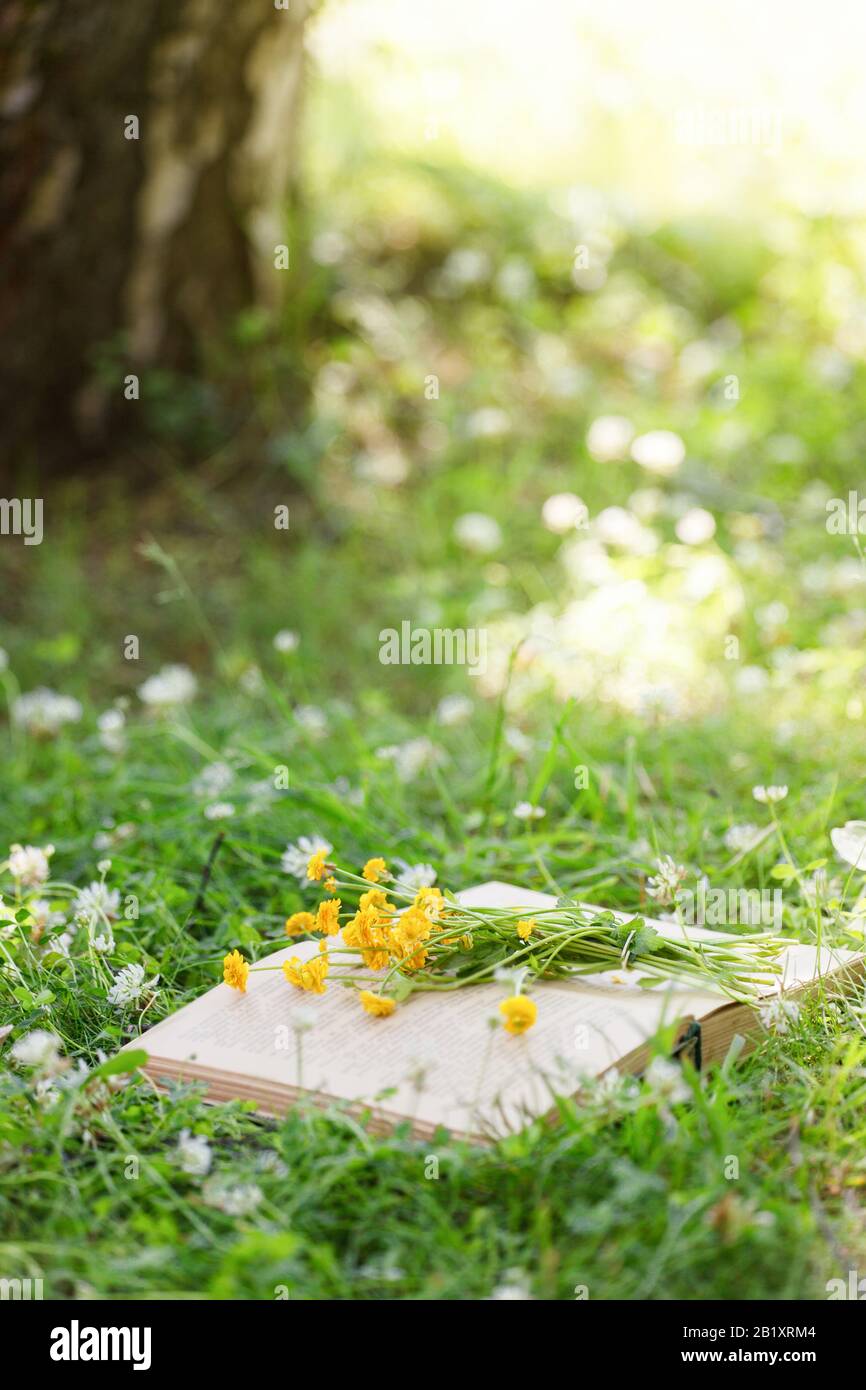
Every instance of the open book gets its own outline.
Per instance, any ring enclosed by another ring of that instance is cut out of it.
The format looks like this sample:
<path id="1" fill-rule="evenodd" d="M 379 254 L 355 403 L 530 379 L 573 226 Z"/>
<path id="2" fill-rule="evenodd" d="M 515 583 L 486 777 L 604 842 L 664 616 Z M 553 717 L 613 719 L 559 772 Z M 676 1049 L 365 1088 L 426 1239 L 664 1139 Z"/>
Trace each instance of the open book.
<path id="1" fill-rule="evenodd" d="M 157 1083 L 178 1080 L 202 1081 L 211 1100 L 252 1099 L 269 1116 L 282 1113 L 304 1094 L 322 1105 L 339 1100 L 368 1115 L 370 1128 L 381 1131 L 408 1119 L 417 1137 L 429 1137 L 440 1125 L 463 1137 L 486 1140 L 517 1131 L 533 1119 L 555 1111 L 554 1095 L 575 1095 L 586 1082 L 613 1068 L 637 1074 L 647 1065 L 658 1029 L 674 1024 L 676 1038 L 699 1043 L 703 1064 L 724 1058 L 735 1035 L 751 1040 L 762 1033 L 758 1013 L 709 987 L 664 981 L 651 990 L 639 987 L 640 970 L 614 971 L 567 981 L 535 982 L 530 991 L 539 1008 L 536 1026 L 520 1037 L 491 1026 L 504 992 L 500 984 L 473 986 L 445 994 L 421 993 L 411 997 L 389 1018 L 373 1018 L 362 1010 L 354 993 L 331 979 L 324 996 L 305 995 L 288 985 L 281 970 L 250 974 L 245 996 L 221 983 L 128 1045 L 148 1051 L 146 1071 Z M 864 959 L 850 952 L 793 944 L 785 952 L 781 985 L 786 996 L 796 996 L 824 977 L 855 977 Z M 493 881 L 462 892 L 459 899 L 468 906 L 537 909 L 555 907 L 555 897 Z M 279 965 L 291 955 L 306 959 L 318 954 L 318 942 L 306 940 L 272 953 L 259 964 Z M 674 924 L 653 922 L 661 935 L 682 937 L 683 929 Z M 689 939 L 719 939 L 720 933 L 689 927 Z"/>

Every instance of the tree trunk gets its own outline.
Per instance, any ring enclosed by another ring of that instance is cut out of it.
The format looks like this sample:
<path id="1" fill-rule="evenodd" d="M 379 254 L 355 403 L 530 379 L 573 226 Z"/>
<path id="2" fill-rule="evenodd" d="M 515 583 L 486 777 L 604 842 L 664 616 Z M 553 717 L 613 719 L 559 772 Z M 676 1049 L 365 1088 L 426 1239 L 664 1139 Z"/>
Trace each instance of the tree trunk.
<path id="1" fill-rule="evenodd" d="M 284 208 L 294 168 L 302 74 L 305 0 L 8 0 L 0 19 L 0 265 L 0 319 L 5 361 L 0 390 L 0 433 L 14 463 L 53 473 L 114 445 L 125 421 L 135 417 L 136 376 L 145 395 L 148 370 L 195 373 L 238 312 L 252 303 L 274 303 L 285 278 L 275 268 L 275 246 L 288 243 Z"/>

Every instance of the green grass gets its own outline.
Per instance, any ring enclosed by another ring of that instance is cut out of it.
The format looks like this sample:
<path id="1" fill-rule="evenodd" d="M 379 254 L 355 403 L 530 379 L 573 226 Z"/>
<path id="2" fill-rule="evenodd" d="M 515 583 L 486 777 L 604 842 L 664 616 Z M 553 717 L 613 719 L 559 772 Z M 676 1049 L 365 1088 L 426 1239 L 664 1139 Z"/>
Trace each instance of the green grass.
<path id="1" fill-rule="evenodd" d="M 283 342 L 303 343 L 309 380 L 338 360 L 351 370 L 347 395 L 318 394 L 306 421 L 281 409 L 280 386 L 262 372 L 254 421 L 223 451 L 189 471 L 161 386 L 152 403 L 154 485 L 137 493 L 114 480 L 51 489 L 43 547 L 0 546 L 6 701 L 42 683 L 82 699 L 84 718 L 44 744 L 0 724 L 0 856 L 11 843 L 54 844 L 52 901 L 64 914 L 105 857 L 122 906 L 109 956 L 92 955 L 79 929 L 67 961 L 10 923 L 1 939 L 0 1025 L 10 1025 L 0 1086 L 0 1277 L 44 1275 L 48 1296 L 300 1298 L 483 1298 L 511 1284 L 544 1298 L 736 1298 L 826 1298 L 825 1285 L 866 1261 L 866 1022 L 861 995 L 808 1009 L 786 1037 L 768 1035 L 751 1059 L 691 1080 L 692 1100 L 669 1107 L 646 1085 L 563 1103 L 559 1126 L 533 1129 L 492 1149 L 371 1137 L 348 1114 L 299 1111 L 275 1125 L 237 1104 L 206 1107 L 192 1090 L 158 1096 L 144 1080 L 93 1079 L 48 1105 L 8 1049 L 35 1027 L 55 1031 L 67 1057 L 94 1067 L 137 1030 L 136 1011 L 118 1012 L 105 997 L 114 972 L 131 962 L 160 977 L 151 1022 L 212 986 L 229 947 L 256 958 L 280 942 L 284 917 L 316 900 L 279 868 L 286 843 L 317 831 L 354 865 L 374 854 L 432 863 L 448 888 L 496 877 L 628 909 L 647 908 L 646 880 L 661 853 L 723 888 L 784 887 L 784 930 L 792 939 L 857 944 L 852 912 L 862 882 L 833 856 L 829 829 L 863 815 L 864 685 L 859 560 L 850 539 L 826 534 L 822 498 L 858 486 L 866 374 L 856 354 L 844 355 L 846 390 L 828 386 L 815 363 L 835 347 L 831 310 L 818 304 L 822 266 L 858 261 L 846 228 L 791 222 L 805 253 L 795 276 L 747 229 L 735 245 L 694 226 L 622 234 L 606 290 L 584 297 L 569 287 L 571 230 L 548 210 L 465 175 L 399 167 L 388 174 L 406 199 L 422 188 L 430 224 L 396 257 L 362 170 L 343 184 L 330 216 L 352 245 L 341 267 L 311 267 L 303 321 L 282 325 Z M 606 700 L 605 678 L 583 699 L 515 684 L 505 708 L 457 671 L 378 664 L 378 632 L 407 618 L 431 626 L 494 625 L 543 604 L 554 615 L 585 595 L 538 516 L 551 492 L 577 490 L 593 516 L 650 485 L 660 492 L 653 555 L 606 546 L 617 573 L 664 603 L 694 554 L 673 533 L 684 504 L 712 509 L 718 532 L 705 551 L 729 567 L 693 617 L 680 605 L 698 699 L 675 720 Z M 676 478 L 649 477 L 631 460 L 602 465 L 583 444 L 593 417 L 625 411 L 638 429 L 675 428 L 689 442 L 688 460 Z M 515 304 L 488 282 L 442 299 L 437 279 L 454 244 L 527 260 L 535 287 Z M 189 663 L 201 687 L 186 711 L 171 720 L 149 719 L 134 692 L 166 660 Z M 180 1169 L 177 1140 L 184 1129 L 209 1140 L 216 1182 L 259 1189 L 258 1205 L 238 1215 L 213 1204 L 214 1184 Z M 386 358 L 351 308 L 361 291 L 396 304 L 412 326 L 402 356 Z M 411 464 L 403 485 L 372 485 L 355 466 L 370 447 L 370 418 Z M 491 513 L 503 528 L 502 548 L 479 558 L 455 544 L 452 522 L 471 509 Z M 447 757 L 405 782 L 377 749 L 429 736 Z M 541 367 L 552 336 L 565 347 L 580 384 L 563 398 Z M 127 701 L 125 752 L 104 749 L 95 719 L 118 699 Z M 505 439 L 470 438 L 466 420 L 491 403 L 513 416 Z M 475 697 L 467 723 L 445 728 L 435 718 L 439 698 L 458 690 Z M 716 351 L 710 376 L 693 378 L 676 364 L 696 338 Z M 232 766 L 232 785 L 206 799 L 191 784 L 215 760 Z M 750 789 L 773 781 L 790 786 L 775 826 Z M 724 836 L 746 821 L 768 828 L 758 847 L 738 854 Z M 730 370 L 742 381 L 737 409 L 721 408 L 714 384 Z M 271 640 L 281 627 L 301 632 L 300 652 L 280 657 Z M 523 826 L 511 813 L 520 799 L 545 806 L 545 819 Z M 650 343 L 666 366 L 642 372 L 633 353 Z M 267 367 L 271 347 L 252 321 L 243 330 Z M 317 738 L 302 715 L 309 704 L 324 711 L 327 732 Z M 236 807 L 228 820 L 208 821 L 202 807 L 220 799 Z M 441 371 L 442 399 L 425 403 L 423 379 Z M 273 507 L 291 505 L 291 531 L 273 531 Z M 203 871 L 219 831 L 225 832 L 199 906 Z M 764 674 L 760 690 L 732 679 L 747 665 Z M 288 788 L 263 797 L 278 768 L 288 768 Z M 139 661 L 122 658 L 127 635 L 140 637 Z M 722 638 L 737 635 L 740 658 L 726 662 Z"/>

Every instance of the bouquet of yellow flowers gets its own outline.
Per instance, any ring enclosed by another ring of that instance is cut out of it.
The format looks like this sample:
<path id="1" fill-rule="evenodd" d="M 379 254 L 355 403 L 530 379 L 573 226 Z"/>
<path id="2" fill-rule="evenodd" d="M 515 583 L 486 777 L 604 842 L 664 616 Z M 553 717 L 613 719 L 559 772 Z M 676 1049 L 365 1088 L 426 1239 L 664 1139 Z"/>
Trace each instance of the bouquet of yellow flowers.
<path id="1" fill-rule="evenodd" d="M 285 923 L 288 936 L 319 934 L 319 955 L 305 961 L 295 956 L 281 965 L 255 969 L 281 969 L 292 986 L 317 995 L 325 992 L 328 976 L 357 991 L 361 1005 L 374 1017 L 387 1017 L 415 991 L 449 991 L 506 978 L 513 983 L 513 994 L 500 1005 L 506 1030 L 515 1034 L 525 1032 L 537 1019 L 536 1003 L 521 991 L 525 979 L 561 979 L 614 969 L 639 971 L 643 986 L 674 978 L 717 987 L 734 1000 L 750 1003 L 781 971 L 778 958 L 785 943 L 764 933 L 738 937 L 730 943 L 663 936 L 640 916 L 621 922 L 614 913 L 590 908 L 563 896 L 551 909 L 537 910 L 531 918 L 517 909 L 469 907 L 452 894 L 428 885 L 412 892 L 389 872 L 384 858 L 370 858 L 359 875 L 328 861 L 325 851 L 318 851 L 308 860 L 308 878 L 322 883 L 328 894 L 315 911 L 294 913 Z M 236 949 L 224 958 L 224 982 L 244 992 L 251 968 Z M 357 908 L 345 911 L 339 893 L 357 895 Z M 341 932 L 342 945 L 328 943 Z"/>

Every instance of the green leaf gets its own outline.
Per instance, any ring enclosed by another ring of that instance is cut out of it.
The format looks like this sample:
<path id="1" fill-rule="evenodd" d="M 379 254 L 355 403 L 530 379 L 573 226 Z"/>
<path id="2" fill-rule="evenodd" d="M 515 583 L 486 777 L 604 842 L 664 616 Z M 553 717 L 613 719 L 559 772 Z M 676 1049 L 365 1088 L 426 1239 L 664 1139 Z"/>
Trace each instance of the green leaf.
<path id="1" fill-rule="evenodd" d="M 88 1080 L 130 1073 L 145 1065 L 148 1060 L 148 1054 L 143 1048 L 119 1053 L 92 1070 L 88 1076 Z"/>
<path id="2" fill-rule="evenodd" d="M 777 881 L 788 882 L 797 877 L 797 870 L 793 865 L 785 863 L 774 865 L 770 871 L 770 876 Z"/>

